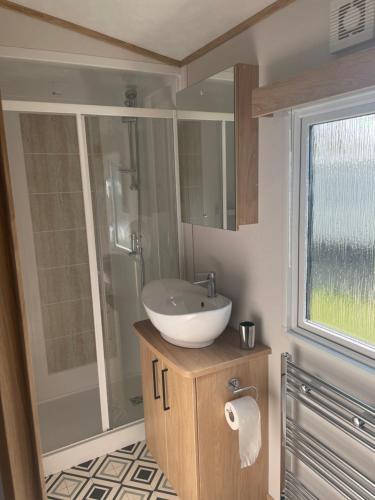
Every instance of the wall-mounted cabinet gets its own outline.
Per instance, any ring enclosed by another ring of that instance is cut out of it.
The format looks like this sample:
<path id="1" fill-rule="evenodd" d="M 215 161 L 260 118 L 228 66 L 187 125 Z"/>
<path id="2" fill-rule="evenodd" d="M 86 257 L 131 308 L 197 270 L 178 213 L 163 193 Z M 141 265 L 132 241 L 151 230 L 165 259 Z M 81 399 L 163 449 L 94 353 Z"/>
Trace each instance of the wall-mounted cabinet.
<path id="1" fill-rule="evenodd" d="M 232 67 L 177 93 L 178 139 L 182 222 L 237 231 L 240 225 L 254 224 L 258 222 L 258 120 L 251 117 L 252 90 L 258 86 L 258 65 L 237 64 Z"/>
<path id="2" fill-rule="evenodd" d="M 213 500 L 222 499 L 245 500 L 262 500 L 266 498 L 268 482 L 268 414 L 267 359 L 271 349 L 260 344 L 252 351 L 241 350 L 238 345 L 238 335 L 230 328 L 217 339 L 213 345 L 203 349 L 188 349 L 172 345 L 162 339 L 158 332 L 148 320 L 134 324 L 140 339 L 143 394 L 147 445 L 151 453 L 171 483 L 181 500 Z M 235 376 L 245 386 L 256 386 L 261 417 L 262 447 L 255 464 L 241 470 L 240 465 L 238 433 L 230 429 L 224 416 L 224 406 L 227 401 L 235 398 L 228 389 L 228 381 Z"/>

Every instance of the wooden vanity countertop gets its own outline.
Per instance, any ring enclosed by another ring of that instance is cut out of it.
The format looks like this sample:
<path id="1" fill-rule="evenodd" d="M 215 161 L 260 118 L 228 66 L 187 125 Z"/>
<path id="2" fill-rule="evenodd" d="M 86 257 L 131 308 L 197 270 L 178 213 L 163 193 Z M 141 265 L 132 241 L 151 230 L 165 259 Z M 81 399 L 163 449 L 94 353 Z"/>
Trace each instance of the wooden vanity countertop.
<path id="1" fill-rule="evenodd" d="M 165 362 L 171 365 L 183 376 L 187 378 L 195 378 L 216 372 L 222 369 L 248 362 L 256 358 L 271 354 L 271 348 L 262 344 L 256 344 L 253 350 L 243 350 L 239 348 L 239 334 L 235 329 L 228 327 L 216 340 L 213 344 L 207 347 L 194 349 L 179 347 L 169 343 L 162 338 L 159 332 L 152 324 L 150 320 L 143 320 L 134 324 L 135 331 L 143 342 Z"/>

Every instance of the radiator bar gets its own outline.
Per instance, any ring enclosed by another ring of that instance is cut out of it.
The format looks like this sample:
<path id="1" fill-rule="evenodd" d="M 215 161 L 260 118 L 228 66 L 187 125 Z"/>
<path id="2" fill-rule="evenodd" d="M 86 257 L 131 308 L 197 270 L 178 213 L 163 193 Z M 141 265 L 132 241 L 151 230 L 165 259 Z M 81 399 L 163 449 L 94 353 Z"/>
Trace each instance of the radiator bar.
<path id="1" fill-rule="evenodd" d="M 346 483 L 341 480 L 342 479 L 336 477 L 332 472 L 328 470 L 304 451 L 295 447 L 292 442 L 287 439 L 287 444 L 286 448 L 296 457 L 309 468 L 318 476 L 323 479 L 341 494 L 345 499 L 350 500 L 363 500 L 363 498 L 356 494 L 356 492 L 347 487 Z"/>
<path id="2" fill-rule="evenodd" d="M 337 416 L 333 416 L 329 414 L 326 408 L 322 407 L 322 404 L 317 402 L 310 398 L 310 399 L 305 398 L 298 392 L 293 392 L 289 387 L 287 390 L 287 395 L 300 402 L 305 405 L 305 406 L 325 420 L 332 424 L 370 450 L 370 451 L 375 452 L 375 445 L 371 442 L 354 432 L 352 427 L 347 426 L 345 420 L 344 423 Z"/>
<path id="3" fill-rule="evenodd" d="M 281 449 L 281 498 L 293 500 L 319 500 L 291 471 L 286 469 L 285 452 L 289 452 L 315 474 L 338 492 L 344 500 L 375 500 L 375 481 L 339 455 L 325 443 L 303 428 L 295 423 L 293 419 L 287 415 L 287 397 L 302 404 L 309 410 L 347 435 L 372 452 L 375 453 L 375 407 L 366 402 L 359 399 L 297 366 L 293 361 L 289 353 L 283 353 L 281 367 L 281 414 L 282 418 Z"/>
<path id="4" fill-rule="evenodd" d="M 286 499 L 292 498 L 290 499 L 305 500 L 310 500 L 309 497 L 305 496 L 303 492 L 287 479 L 286 480 L 286 495 L 285 493 Z"/>
<path id="5" fill-rule="evenodd" d="M 323 384 L 319 384 L 315 381 L 311 382 L 304 379 L 305 376 L 298 373 L 288 372 L 288 379 L 297 380 L 301 385 L 305 383 L 305 388 L 309 391 L 304 394 L 311 396 L 315 394 L 325 403 L 338 408 L 344 412 L 343 418 L 346 418 L 353 426 L 353 418 L 356 417 L 363 423 L 363 427 L 358 427 L 359 431 L 365 428 L 368 433 L 375 437 L 375 419 L 370 415 L 368 411 L 365 411 L 361 408 L 354 406 L 354 408 L 348 407 L 346 403 L 339 400 L 331 395 L 327 395 L 322 389 Z"/>
<path id="6" fill-rule="evenodd" d="M 332 453 L 327 453 L 324 447 L 321 447 L 304 435 L 300 434 L 296 435 L 288 429 L 287 434 L 287 442 L 292 444 L 294 448 L 307 454 L 311 460 L 320 465 L 326 470 L 330 472 L 350 490 L 361 499 L 370 500 L 375 499 L 375 484 L 365 477 L 349 464 L 342 459 L 338 460 L 338 456 Z"/>
<path id="7" fill-rule="evenodd" d="M 293 475 L 290 471 L 286 470 L 286 494 L 288 494 L 288 489 L 293 489 L 298 493 L 297 497 L 298 499 L 298 495 L 305 500 L 319 500 L 304 484 Z"/>
<path id="8" fill-rule="evenodd" d="M 334 463 L 337 462 L 337 466 L 349 470 L 353 481 L 360 481 L 359 486 L 361 488 L 371 497 L 375 498 L 375 482 L 370 479 L 363 473 L 357 469 L 351 464 L 341 457 L 335 452 L 328 447 L 310 433 L 300 426 L 296 424 L 288 416 L 287 421 L 287 429 L 296 436 L 300 436 L 307 441 L 311 442 L 326 458 Z M 364 483 L 364 485 L 360 483 Z"/>
<path id="9" fill-rule="evenodd" d="M 340 397 L 346 400 L 350 403 L 358 407 L 363 411 L 369 413 L 375 418 L 375 408 L 366 403 L 343 391 L 339 388 L 322 380 L 319 378 L 307 372 L 301 368 L 294 364 L 294 362 L 289 358 L 288 362 L 289 368 L 299 372 L 310 379 L 323 386 Z"/>

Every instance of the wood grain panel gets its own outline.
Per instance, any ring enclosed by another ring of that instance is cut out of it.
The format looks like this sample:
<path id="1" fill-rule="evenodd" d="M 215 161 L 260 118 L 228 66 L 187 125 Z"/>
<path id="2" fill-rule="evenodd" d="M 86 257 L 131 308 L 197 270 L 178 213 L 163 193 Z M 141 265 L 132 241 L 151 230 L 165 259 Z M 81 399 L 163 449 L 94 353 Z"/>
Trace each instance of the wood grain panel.
<path id="1" fill-rule="evenodd" d="M 163 410 L 161 397 L 158 399 L 154 399 L 153 382 L 153 367 L 152 363 L 157 357 L 145 344 L 141 343 L 141 357 L 142 385 L 144 409 L 144 415 L 147 444 L 148 448 L 162 470 L 168 476 L 167 446 L 166 439 L 166 429 L 165 414 Z M 157 394 L 161 394 L 161 374 L 162 364 L 161 359 L 157 364 L 155 371 L 157 375 L 156 381 L 157 385 Z"/>
<path id="2" fill-rule="evenodd" d="M 195 396 L 195 380 L 183 377 L 175 370 L 165 363 L 165 367 L 169 369 L 166 374 L 167 396 L 167 402 L 170 408 L 165 412 L 166 418 L 166 425 L 168 457 L 168 478 L 178 495 L 183 500 L 197 500 L 205 497 L 199 497 L 198 492 L 198 459 L 197 436 L 196 397 Z"/>
<path id="3" fill-rule="evenodd" d="M 254 224 L 258 222 L 258 141 L 259 129 L 258 119 L 251 116 L 252 91 L 259 86 L 259 67 L 255 65 L 238 64 L 234 66 L 235 76 L 235 144 L 236 166 L 236 224 L 238 230 L 240 225 Z"/>
<path id="4" fill-rule="evenodd" d="M 0 448 L 0 458 L 2 466 L 7 473 L 7 477 L 3 477 L 6 498 L 20 500 L 28 498 L 39 499 L 46 498 L 45 494 L 38 420 L 36 408 L 35 394 L 31 367 L 31 357 L 24 305 L 21 291 L 22 287 L 21 275 L 19 266 L 15 228 L 15 219 L 11 189 L 2 110 L 0 104 L 0 193 L 0 305 L 0 403 L 2 444 Z"/>
<path id="5" fill-rule="evenodd" d="M 181 66 L 181 62 L 175 59 L 138 46 L 130 43 L 80 25 L 48 14 L 19 4 L 8 0 L 0 0 L 0 6 L 20 13 L 54 25 L 63 28 L 68 29 L 75 32 L 110 44 L 159 61 L 163 63 L 175 66 Z"/>
<path id="6" fill-rule="evenodd" d="M 200 476 L 200 490 L 201 498 L 205 500 L 229 499 L 238 500 L 266 500 L 268 488 L 268 384 L 267 355 L 238 366 L 226 369 L 216 373 L 201 377 L 196 381 L 198 424 L 198 437 Z M 233 377 L 239 378 L 242 386 L 253 385 L 257 387 L 259 396 L 258 402 L 261 414 L 262 448 L 256 461 L 252 466 L 241 469 L 239 455 L 238 432 L 232 431 L 225 420 L 224 411 L 224 406 L 226 402 L 235 398 L 226 387 L 228 380 Z"/>
<path id="7" fill-rule="evenodd" d="M 276 112 L 321 99 L 327 98 L 370 87 L 375 85 L 375 48 L 372 48 L 341 57 L 332 62 L 304 72 L 287 80 L 268 85 L 254 90 L 252 100 L 252 113 L 253 117 L 265 116 Z"/>
<path id="8" fill-rule="evenodd" d="M 201 57 L 211 51 L 248 29 L 280 10 L 296 1 L 297 0 L 278 0 L 273 3 L 252 16 L 248 18 L 223 34 L 217 37 L 199 49 L 182 59 L 181 65 L 186 65 Z"/>
<path id="9" fill-rule="evenodd" d="M 173 345 L 167 342 L 163 339 L 158 331 L 149 320 L 145 320 L 135 323 L 134 327 L 141 340 L 159 357 L 184 377 L 192 378 L 197 377 L 218 371 L 230 366 L 234 366 L 257 358 L 262 357 L 271 352 L 270 348 L 260 344 L 256 345 L 254 349 L 249 351 L 240 349 L 239 344 L 239 335 L 237 331 L 230 327 L 210 346 L 199 349 L 194 349 L 194 356 L 191 350 Z"/>

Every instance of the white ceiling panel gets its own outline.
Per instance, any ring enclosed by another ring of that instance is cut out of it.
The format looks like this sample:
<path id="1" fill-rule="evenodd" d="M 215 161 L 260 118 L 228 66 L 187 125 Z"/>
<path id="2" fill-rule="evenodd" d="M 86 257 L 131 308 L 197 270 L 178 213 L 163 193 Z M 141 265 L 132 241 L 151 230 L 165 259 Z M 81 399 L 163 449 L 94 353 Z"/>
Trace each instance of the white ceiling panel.
<path id="1" fill-rule="evenodd" d="M 274 0 L 119 0 L 17 0 L 17 3 L 81 25 L 120 39 L 180 60 L 241 22 L 274 2 Z"/>

